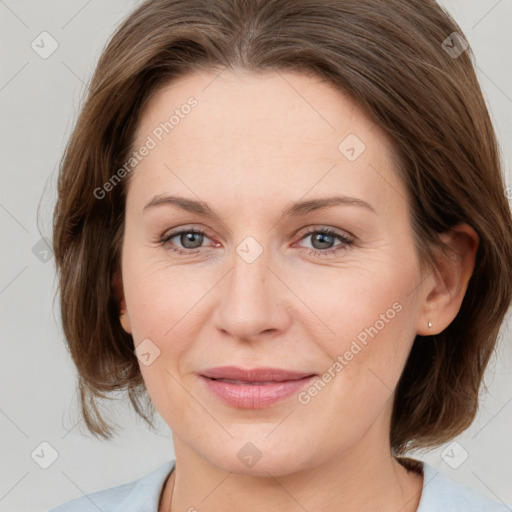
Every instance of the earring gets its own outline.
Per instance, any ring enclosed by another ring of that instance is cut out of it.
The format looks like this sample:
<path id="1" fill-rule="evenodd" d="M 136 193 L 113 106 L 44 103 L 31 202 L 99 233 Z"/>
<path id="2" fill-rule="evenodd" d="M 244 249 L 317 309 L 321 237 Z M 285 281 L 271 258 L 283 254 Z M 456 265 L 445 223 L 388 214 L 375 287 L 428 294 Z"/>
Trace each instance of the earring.
<path id="1" fill-rule="evenodd" d="M 432 328 L 433 325 L 431 321 L 428 322 L 428 327 L 431 328 Z"/>

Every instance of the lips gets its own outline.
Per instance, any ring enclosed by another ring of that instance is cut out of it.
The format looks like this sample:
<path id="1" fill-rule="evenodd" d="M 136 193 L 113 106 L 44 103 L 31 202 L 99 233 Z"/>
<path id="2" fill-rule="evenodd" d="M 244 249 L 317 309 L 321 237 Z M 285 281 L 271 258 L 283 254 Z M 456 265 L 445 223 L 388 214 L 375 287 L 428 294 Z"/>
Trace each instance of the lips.
<path id="1" fill-rule="evenodd" d="M 209 393 L 229 406 L 241 409 L 261 409 L 269 407 L 281 402 L 299 392 L 307 386 L 315 379 L 317 375 L 307 372 L 300 372 L 282 369 L 270 368 L 258 368 L 246 370 L 231 366 L 207 369 L 200 373 L 200 378 Z"/>

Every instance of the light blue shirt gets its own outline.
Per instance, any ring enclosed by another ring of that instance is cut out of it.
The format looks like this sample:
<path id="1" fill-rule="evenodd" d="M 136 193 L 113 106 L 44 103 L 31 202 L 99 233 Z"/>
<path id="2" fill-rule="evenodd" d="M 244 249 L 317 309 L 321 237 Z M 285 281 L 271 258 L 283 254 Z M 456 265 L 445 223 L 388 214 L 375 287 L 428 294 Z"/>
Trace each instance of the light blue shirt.
<path id="1" fill-rule="evenodd" d="M 107 489 L 91 493 L 67 502 L 49 511 L 56 512 L 158 512 L 158 505 L 165 481 L 175 466 L 175 459 L 165 463 L 149 474 L 131 482 Z M 427 463 L 423 462 L 423 470 L 424 478 L 422 494 L 417 512 L 512 512 L 506 505 L 493 501 L 482 494 L 449 478 Z M 195 507 L 200 511 L 201 507 L 198 502 Z"/>

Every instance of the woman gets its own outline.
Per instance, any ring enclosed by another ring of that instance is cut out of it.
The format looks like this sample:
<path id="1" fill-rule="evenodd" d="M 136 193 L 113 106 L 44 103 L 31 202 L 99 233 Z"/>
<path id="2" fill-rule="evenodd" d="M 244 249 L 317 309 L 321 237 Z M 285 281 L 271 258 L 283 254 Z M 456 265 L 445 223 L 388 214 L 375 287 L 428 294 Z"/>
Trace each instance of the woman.
<path id="1" fill-rule="evenodd" d="M 432 0 L 376 0 L 154 0 L 143 3 L 117 30 L 102 55 L 61 166 L 53 246 L 59 271 L 63 328 L 79 373 L 82 414 L 91 433 L 109 439 L 114 431 L 97 410 L 95 400 L 114 390 L 126 390 L 136 412 L 148 421 L 155 408 L 173 431 L 175 459 L 136 481 L 66 503 L 53 511 L 239 511 L 265 510 L 352 511 L 505 511 L 506 507 L 444 477 L 429 465 L 405 456 L 410 449 L 439 446 L 466 430 L 476 415 L 481 380 L 512 297 L 512 225 L 495 135 L 460 27 Z"/>

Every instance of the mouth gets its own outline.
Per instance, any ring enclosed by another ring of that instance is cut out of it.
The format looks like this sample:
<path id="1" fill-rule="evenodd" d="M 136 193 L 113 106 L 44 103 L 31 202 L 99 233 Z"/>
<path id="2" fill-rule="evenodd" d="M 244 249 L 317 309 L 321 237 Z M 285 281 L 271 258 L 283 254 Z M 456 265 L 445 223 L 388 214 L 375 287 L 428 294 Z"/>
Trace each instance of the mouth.
<path id="1" fill-rule="evenodd" d="M 245 381 L 241 380 L 225 379 L 210 379 L 212 380 L 220 382 L 224 382 L 232 384 L 236 384 L 253 385 L 257 386 L 274 384 L 277 382 L 287 382 L 285 381 Z"/>
<path id="2" fill-rule="evenodd" d="M 259 368 L 246 370 L 236 367 L 218 367 L 206 370 L 200 373 L 200 378 L 206 385 L 207 390 L 216 398 L 233 407 L 244 409 L 260 409 L 269 407 L 290 397 L 311 383 L 318 375 L 308 372 L 301 372 L 272 368 Z"/>
<path id="3" fill-rule="evenodd" d="M 313 375 L 313 372 L 302 372 L 278 368 L 265 367 L 249 369 L 244 369 L 233 366 L 225 366 L 207 369 L 201 372 L 202 376 L 217 380 L 232 381 L 232 383 L 270 383 L 297 380 Z"/>

